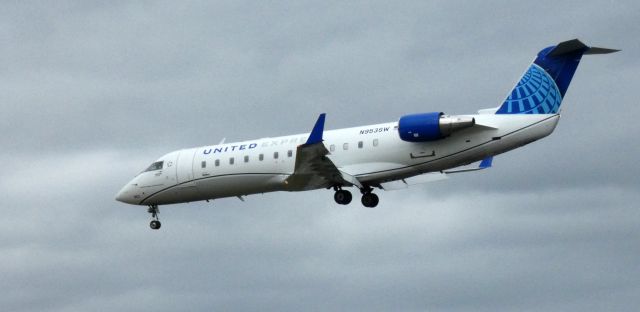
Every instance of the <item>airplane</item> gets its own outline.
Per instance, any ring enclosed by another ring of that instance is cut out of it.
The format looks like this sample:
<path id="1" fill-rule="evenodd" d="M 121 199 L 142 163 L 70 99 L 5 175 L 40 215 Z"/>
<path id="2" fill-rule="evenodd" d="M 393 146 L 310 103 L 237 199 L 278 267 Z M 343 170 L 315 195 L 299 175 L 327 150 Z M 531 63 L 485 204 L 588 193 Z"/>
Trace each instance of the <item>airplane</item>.
<path id="1" fill-rule="evenodd" d="M 335 203 L 347 206 L 352 200 L 352 194 L 347 188 L 354 187 L 360 190 L 362 206 L 369 208 L 377 207 L 379 200 L 373 189 L 392 190 L 440 179 L 454 173 L 482 170 L 491 167 L 494 156 L 523 146 L 545 137 L 553 132 L 560 118 L 560 106 L 573 76 L 583 55 L 612 53 L 620 50 L 587 46 L 576 38 L 542 49 L 500 106 L 481 110 L 471 115 L 447 115 L 440 111 L 405 115 L 393 122 L 324 131 L 325 114 L 320 114 L 310 133 L 306 133 L 228 143 L 224 139 L 217 145 L 192 148 L 171 152 L 159 158 L 124 186 L 116 195 L 116 200 L 124 203 L 147 206 L 152 219 L 149 226 L 154 230 L 160 229 L 159 205 L 164 205 L 232 197 L 237 197 L 242 201 L 247 195 L 279 191 L 305 191 L 321 189 L 333 190 Z"/>

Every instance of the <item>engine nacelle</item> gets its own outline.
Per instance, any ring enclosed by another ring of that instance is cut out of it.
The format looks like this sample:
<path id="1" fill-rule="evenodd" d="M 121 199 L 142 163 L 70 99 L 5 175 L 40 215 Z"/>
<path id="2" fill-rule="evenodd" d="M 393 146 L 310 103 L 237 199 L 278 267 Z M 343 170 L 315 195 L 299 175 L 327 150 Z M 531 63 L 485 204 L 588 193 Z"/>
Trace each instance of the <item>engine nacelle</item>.
<path id="1" fill-rule="evenodd" d="M 452 133 L 459 130 L 471 127 L 475 124 L 475 119 L 471 117 L 445 115 L 441 112 L 433 112 L 429 113 L 406 115 L 400 118 L 398 127 L 399 135 L 402 140 L 412 142 L 422 142 L 439 140 L 448 136 Z"/>

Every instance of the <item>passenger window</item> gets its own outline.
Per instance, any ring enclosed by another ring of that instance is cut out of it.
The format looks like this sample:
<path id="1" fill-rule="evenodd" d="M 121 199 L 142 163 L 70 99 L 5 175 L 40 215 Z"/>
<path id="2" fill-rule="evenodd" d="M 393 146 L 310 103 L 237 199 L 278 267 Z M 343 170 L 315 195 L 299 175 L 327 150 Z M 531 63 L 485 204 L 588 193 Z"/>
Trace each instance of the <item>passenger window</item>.
<path id="1" fill-rule="evenodd" d="M 378 139 L 374 139 L 373 141 L 373 145 L 374 147 L 378 146 Z"/>
<path id="2" fill-rule="evenodd" d="M 157 161 L 159 162 L 155 162 L 148 167 L 144 172 L 151 171 L 159 170 L 163 168 L 163 161 Z"/>
<path id="3" fill-rule="evenodd" d="M 247 155 L 245 156 L 244 157 L 244 162 L 247 163 L 249 162 L 249 156 Z"/>
<path id="4" fill-rule="evenodd" d="M 361 148 L 359 149 L 363 148 L 363 141 L 359 141 L 358 144 L 358 148 Z"/>
<path id="5" fill-rule="evenodd" d="M 217 159 L 215 161 L 215 166 L 218 167 L 220 165 L 220 161 L 221 160 Z"/>
<path id="6" fill-rule="evenodd" d="M 279 157 L 278 152 L 274 152 L 274 156 L 273 157 L 274 159 L 278 159 L 278 155 Z"/>
<path id="7" fill-rule="evenodd" d="M 343 150 L 348 150 L 348 143 L 344 143 L 343 146 Z"/>
<path id="8" fill-rule="evenodd" d="M 229 160 L 229 164 L 232 165 L 234 164 L 234 157 L 230 157 Z"/>
<path id="9" fill-rule="evenodd" d="M 262 161 L 263 161 L 264 157 L 264 154 L 259 154 L 259 160 Z"/>
<path id="10" fill-rule="evenodd" d="M 292 150 L 288 150 L 287 155 L 288 157 L 292 157 L 292 153 L 293 155 Z"/>
<path id="11" fill-rule="evenodd" d="M 206 161 L 202 161 L 201 163 L 201 167 L 204 168 L 206 168 Z"/>
<path id="12" fill-rule="evenodd" d="M 330 151 L 333 152 L 335 151 L 335 146 L 336 145 L 332 144 L 330 146 Z"/>

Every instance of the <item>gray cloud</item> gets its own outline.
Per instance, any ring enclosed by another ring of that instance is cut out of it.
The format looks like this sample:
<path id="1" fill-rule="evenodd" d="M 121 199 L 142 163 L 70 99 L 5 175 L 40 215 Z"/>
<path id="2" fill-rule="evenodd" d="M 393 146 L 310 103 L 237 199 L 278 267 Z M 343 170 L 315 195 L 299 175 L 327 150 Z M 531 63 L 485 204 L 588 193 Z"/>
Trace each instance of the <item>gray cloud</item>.
<path id="1" fill-rule="evenodd" d="M 3 200 L 0 206 L 0 306 L 9 311 L 182 310 L 352 310 L 357 311 L 636 310 L 640 292 L 638 267 L 640 216 L 638 212 L 637 119 L 640 112 L 634 97 L 638 78 L 638 5 L 631 1 L 594 2 L 476 3 L 432 2 L 304 2 L 269 4 L 238 1 L 219 3 L 150 1 L 97 3 L 58 2 L 54 5 L 21 2 L 4 4 L 0 14 L 0 124 L 3 168 L 0 177 Z M 393 120 L 406 113 L 441 110 L 453 114 L 472 113 L 478 109 L 497 106 L 539 49 L 576 36 L 593 45 L 624 49 L 614 55 L 585 57 L 564 100 L 562 121 L 551 137 L 495 158 L 495 168 L 401 191 L 381 193 L 381 204 L 377 209 L 333 205 L 331 192 L 275 193 L 248 197 L 245 203 L 232 199 L 161 207 L 162 231 L 150 232 L 144 208 L 119 204 L 112 199 L 120 186 L 161 154 L 180 148 L 233 140 L 308 131 L 318 113 L 328 112 L 328 129 Z"/>

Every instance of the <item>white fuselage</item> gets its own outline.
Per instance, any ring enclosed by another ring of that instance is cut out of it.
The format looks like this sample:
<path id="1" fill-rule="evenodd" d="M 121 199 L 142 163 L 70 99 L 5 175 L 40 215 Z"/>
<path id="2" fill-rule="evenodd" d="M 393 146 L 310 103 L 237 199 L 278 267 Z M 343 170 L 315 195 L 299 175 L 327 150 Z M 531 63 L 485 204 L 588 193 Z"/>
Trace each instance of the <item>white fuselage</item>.
<path id="1" fill-rule="evenodd" d="M 559 114 L 507 115 L 479 114 L 466 116 L 475 118 L 475 126 L 454 133 L 450 136 L 440 140 L 416 143 L 403 141 L 399 136 L 396 122 L 324 131 L 324 144 L 329 151 L 328 157 L 340 171 L 352 176 L 364 185 L 375 187 L 381 183 L 402 179 L 429 172 L 440 171 L 472 163 L 519 147 L 549 135 L 554 129 L 559 119 Z M 309 190 L 289 186 L 285 180 L 294 170 L 297 146 L 306 142 L 309 133 L 271 138 L 267 138 L 180 150 L 165 155 L 158 160 L 164 164 L 161 170 L 143 172 L 130 181 L 117 195 L 118 200 L 136 205 L 157 205 L 196 201 L 277 191 L 294 191 Z"/>

